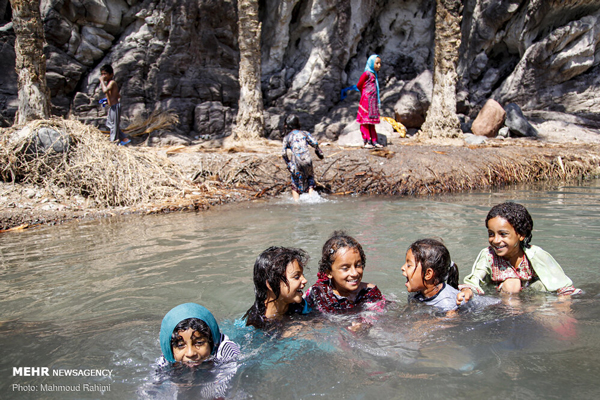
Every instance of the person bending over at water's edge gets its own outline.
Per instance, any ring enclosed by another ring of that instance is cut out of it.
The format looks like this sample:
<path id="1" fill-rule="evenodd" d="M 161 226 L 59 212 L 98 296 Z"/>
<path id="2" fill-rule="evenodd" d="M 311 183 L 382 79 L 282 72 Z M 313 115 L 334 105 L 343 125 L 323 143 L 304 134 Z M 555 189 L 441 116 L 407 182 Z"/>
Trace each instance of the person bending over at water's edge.
<path id="1" fill-rule="evenodd" d="M 308 146 L 314 147 L 317 155 L 322 160 L 324 156 L 317 142 L 308 132 L 300 130 L 300 123 L 298 118 L 295 114 L 291 114 L 286 117 L 284 128 L 286 135 L 283 140 L 282 156 L 291 175 L 292 194 L 295 201 L 298 201 L 301 193 L 307 193 L 312 194 L 314 190 L 315 184 L 312 161 Z M 292 155 L 291 161 L 286 150 L 290 149 Z"/>

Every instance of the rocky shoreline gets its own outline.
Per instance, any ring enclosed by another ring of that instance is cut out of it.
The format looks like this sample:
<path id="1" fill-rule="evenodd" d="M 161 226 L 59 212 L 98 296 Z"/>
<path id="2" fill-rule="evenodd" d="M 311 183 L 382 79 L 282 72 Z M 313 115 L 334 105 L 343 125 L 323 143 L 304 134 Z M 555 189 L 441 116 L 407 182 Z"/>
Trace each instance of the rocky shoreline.
<path id="1" fill-rule="evenodd" d="M 574 143 L 553 143 L 546 140 L 515 139 L 505 140 L 487 140 L 485 144 L 466 146 L 462 143 L 424 143 L 409 139 L 394 139 L 392 144 L 381 150 L 370 150 L 333 144 L 323 146 L 326 157 L 323 161 L 315 161 L 315 176 L 321 193 L 327 196 L 352 195 L 422 195 L 478 189 L 516 183 L 528 183 L 542 181 L 568 181 L 600 176 L 600 144 L 593 141 Z M 19 230 L 42 225 L 52 225 L 68 221 L 104 218 L 120 215 L 199 211 L 227 203 L 237 203 L 275 197 L 289 191 L 288 174 L 280 157 L 280 142 L 272 141 L 256 146 L 221 148 L 204 145 L 143 149 L 164 156 L 178 169 L 178 179 L 183 179 L 187 188 L 177 195 L 158 199 L 149 203 L 130 206 L 101 207 L 93 200 L 80 195 L 71 196 L 63 189 L 56 187 L 39 187 L 30 184 L 0 183 L 0 231 Z M 132 148 L 121 150 L 135 153 L 138 149 Z"/>

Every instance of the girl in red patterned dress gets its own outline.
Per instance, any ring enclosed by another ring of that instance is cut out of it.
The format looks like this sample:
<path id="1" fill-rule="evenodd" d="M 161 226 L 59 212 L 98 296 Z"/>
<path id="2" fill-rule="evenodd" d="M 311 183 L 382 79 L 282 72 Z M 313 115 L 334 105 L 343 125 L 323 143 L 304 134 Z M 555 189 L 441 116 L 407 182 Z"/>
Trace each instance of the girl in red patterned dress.
<path id="1" fill-rule="evenodd" d="M 368 58 L 364 72 L 361 76 L 356 86 L 360 90 L 361 94 L 357 117 L 357 121 L 360 125 L 360 128 L 365 148 L 382 147 L 377 141 L 377 135 L 374 124 L 380 124 L 380 115 L 379 111 L 380 105 L 379 86 L 377 74 L 381 67 L 381 58 L 375 54 Z"/>
<path id="2" fill-rule="evenodd" d="M 355 239 L 340 231 L 335 231 L 330 238 L 324 245 L 322 251 L 322 257 L 319 263 L 318 281 L 307 291 L 306 298 L 310 306 L 326 313 L 340 313 L 354 309 L 366 308 L 380 310 L 385 303 L 385 299 L 376 285 L 368 283 L 362 281 L 366 258 L 362 247 Z"/>

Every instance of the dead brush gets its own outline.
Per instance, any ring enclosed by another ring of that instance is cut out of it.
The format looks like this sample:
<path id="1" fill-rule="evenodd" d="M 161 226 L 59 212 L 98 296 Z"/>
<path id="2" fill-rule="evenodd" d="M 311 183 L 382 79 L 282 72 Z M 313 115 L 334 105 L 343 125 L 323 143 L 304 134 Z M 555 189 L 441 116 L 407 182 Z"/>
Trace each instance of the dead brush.
<path id="1" fill-rule="evenodd" d="M 143 148 L 121 147 L 109 142 L 105 136 L 97 129 L 74 120 L 53 119 L 44 121 L 36 121 L 28 124 L 29 129 L 36 130 L 44 126 L 66 133 L 70 138 L 71 143 L 68 151 L 63 153 L 27 153 L 26 150 L 31 143 L 27 140 L 12 142 L 9 139 L 15 128 L 2 129 L 1 133 L 0 164 L 0 176 L 3 180 L 34 184 L 43 187 L 57 187 L 64 188 L 68 195 L 81 195 L 95 200 L 99 206 L 133 206 L 177 196 L 189 189 L 186 181 L 177 167 L 165 158 Z"/>

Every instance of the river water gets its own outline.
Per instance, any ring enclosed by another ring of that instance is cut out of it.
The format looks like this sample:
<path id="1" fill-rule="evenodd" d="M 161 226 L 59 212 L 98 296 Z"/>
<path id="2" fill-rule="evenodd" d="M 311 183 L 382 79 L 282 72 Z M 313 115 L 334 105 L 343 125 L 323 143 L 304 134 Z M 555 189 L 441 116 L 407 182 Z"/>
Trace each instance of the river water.
<path id="1" fill-rule="evenodd" d="M 290 198 L 221 208 L 209 212 L 124 218 L 40 228 L 0 236 L 0 398 L 64 399 L 201 398 L 210 388 L 210 372 L 197 371 L 166 379 L 156 374 L 156 361 L 161 354 L 158 338 L 161 319 L 169 309 L 183 302 L 198 302 L 213 311 L 223 331 L 240 344 L 244 355 L 229 382 L 229 398 L 280 399 L 329 398 L 333 399 L 528 398 L 592 398 L 600 395 L 597 375 L 600 362 L 600 271 L 597 252 L 600 248 L 600 181 L 565 186 L 516 187 L 490 191 L 420 198 L 337 198 L 293 204 Z M 533 243 L 551 252 L 584 295 L 564 301 L 553 295 L 522 293 L 502 302 L 494 293 L 485 297 L 489 302 L 451 318 L 433 313 L 428 308 L 406 305 L 407 293 L 400 270 L 407 246 L 418 238 L 436 236 L 444 240 L 460 270 L 461 280 L 469 271 L 478 252 L 487 245 L 487 233 L 483 221 L 491 206 L 510 199 L 526 205 L 535 220 Z M 355 335 L 347 330 L 349 319 L 312 317 L 291 322 L 295 332 L 283 337 L 268 335 L 235 324 L 253 301 L 252 269 L 255 257 L 270 245 L 301 247 L 311 255 L 306 278 L 314 284 L 322 245 L 333 230 L 344 229 L 360 241 L 368 257 L 363 281 L 376 283 L 391 303 L 385 312 L 372 318 L 373 328 Z M 34 367 L 50 376 L 24 376 L 35 372 L 24 367 Z M 60 376 L 75 373 L 85 376 Z"/>

